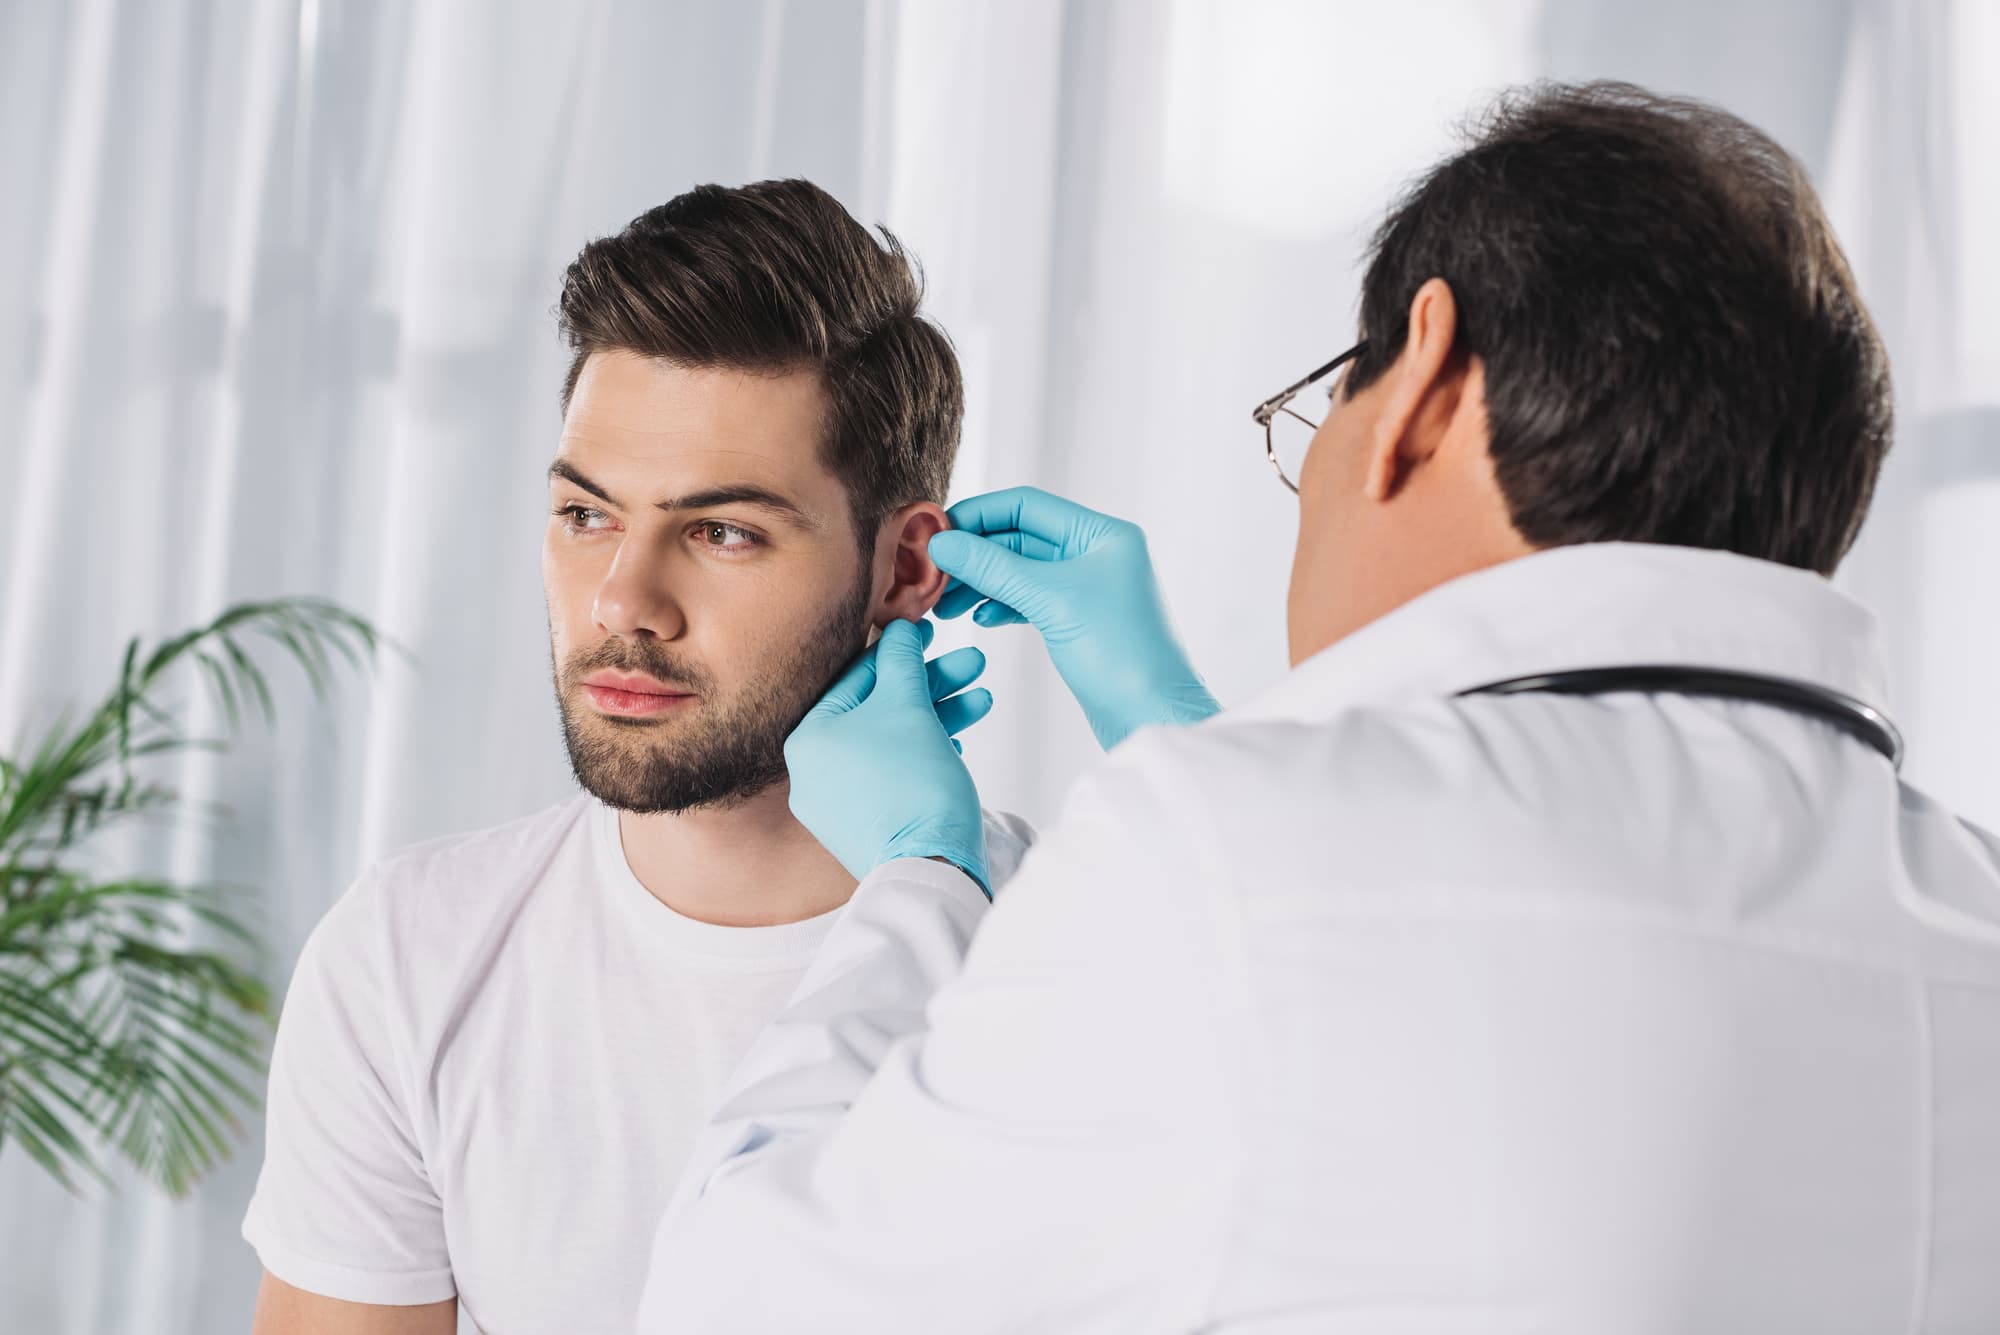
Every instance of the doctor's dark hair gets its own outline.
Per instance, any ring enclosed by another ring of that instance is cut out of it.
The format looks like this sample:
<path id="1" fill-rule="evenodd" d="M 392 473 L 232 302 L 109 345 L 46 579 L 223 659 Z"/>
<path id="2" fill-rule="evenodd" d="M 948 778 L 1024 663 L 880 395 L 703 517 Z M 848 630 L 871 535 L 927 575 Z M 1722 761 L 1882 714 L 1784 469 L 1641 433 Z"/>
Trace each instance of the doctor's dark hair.
<path id="1" fill-rule="evenodd" d="M 1467 147 L 1416 181 L 1376 233 L 1363 287 L 1360 327 L 1372 346 L 1348 373 L 1348 395 L 1376 380 L 1406 344 L 1408 307 L 1425 280 L 1444 278 L 1457 305 L 1457 350 L 1483 359 L 1492 461 L 1516 529 L 1534 546 L 1629 540 L 1721 549 L 1830 574 L 1857 536 L 1893 432 L 1889 361 L 1801 164 L 1768 136 L 1720 108 L 1616 83 L 1537 85 L 1504 93 L 1472 128 Z"/>
<path id="2" fill-rule="evenodd" d="M 894 236 L 882 228 L 879 240 L 825 191 L 805 180 L 776 180 L 735 187 L 701 185 L 636 217 L 621 233 L 590 242 L 566 271 L 558 307 L 560 328 L 573 354 L 560 397 L 565 414 L 586 360 L 595 351 L 622 350 L 688 367 L 719 367 L 778 374 L 810 369 L 820 377 L 828 406 L 820 448 L 827 467 L 844 482 L 863 556 L 872 551 L 876 527 L 891 511 L 916 500 L 944 502 L 958 446 L 964 400 L 960 368 L 948 337 L 918 311 L 924 290 L 920 272 Z"/>

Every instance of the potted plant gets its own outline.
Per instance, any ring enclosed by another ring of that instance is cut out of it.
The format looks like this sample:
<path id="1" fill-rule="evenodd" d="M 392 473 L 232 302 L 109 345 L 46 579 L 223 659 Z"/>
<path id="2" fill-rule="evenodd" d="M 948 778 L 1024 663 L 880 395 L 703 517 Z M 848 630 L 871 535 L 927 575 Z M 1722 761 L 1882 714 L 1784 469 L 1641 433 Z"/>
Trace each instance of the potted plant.
<path id="1" fill-rule="evenodd" d="M 190 736 L 163 702 L 163 688 L 175 674 L 197 670 L 216 696 L 234 734 L 248 705 L 272 718 L 270 685 L 254 649 L 293 660 L 323 697 L 337 655 L 358 668 L 373 660 L 381 638 L 367 622 L 320 598 L 296 598 L 234 606 L 211 622 L 147 649 L 137 637 L 127 644 L 115 686 L 79 721 L 66 714 L 16 756 L 0 755 L 0 1152 L 16 1144 L 73 1191 L 82 1175 L 108 1182 L 102 1162 L 109 1148 L 176 1197 L 231 1151 L 242 1110 L 256 1107 L 269 1028 L 270 990 L 255 968 L 260 943 L 244 921 L 242 889 L 209 884 L 184 884 L 142 873 L 108 878 L 92 875 L 78 864 L 89 840 L 122 821 L 174 812 L 180 800 L 171 788 L 140 777 L 147 761 L 179 751 L 227 749 L 227 741 Z"/>

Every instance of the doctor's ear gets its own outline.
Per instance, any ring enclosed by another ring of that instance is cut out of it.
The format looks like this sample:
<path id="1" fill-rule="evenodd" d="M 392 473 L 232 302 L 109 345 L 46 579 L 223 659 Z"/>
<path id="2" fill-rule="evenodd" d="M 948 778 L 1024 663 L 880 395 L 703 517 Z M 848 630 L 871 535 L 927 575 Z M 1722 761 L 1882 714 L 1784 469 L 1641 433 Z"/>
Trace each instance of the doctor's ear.
<path id="1" fill-rule="evenodd" d="M 1381 409 L 1374 421 L 1368 445 L 1364 494 L 1377 504 L 1394 498 L 1415 470 L 1431 462 L 1461 409 L 1469 362 L 1457 345 L 1457 314 L 1454 294 L 1445 279 L 1432 277 L 1420 286 L 1409 308 L 1404 346 L 1380 380 Z"/>
<path id="2" fill-rule="evenodd" d="M 942 507 L 927 501 L 905 505 L 886 517 L 878 531 L 872 570 L 872 597 L 869 612 L 871 623 L 879 628 L 896 619 L 921 620 L 942 596 L 949 576 L 932 562 L 927 547 L 932 536 L 951 527 Z"/>

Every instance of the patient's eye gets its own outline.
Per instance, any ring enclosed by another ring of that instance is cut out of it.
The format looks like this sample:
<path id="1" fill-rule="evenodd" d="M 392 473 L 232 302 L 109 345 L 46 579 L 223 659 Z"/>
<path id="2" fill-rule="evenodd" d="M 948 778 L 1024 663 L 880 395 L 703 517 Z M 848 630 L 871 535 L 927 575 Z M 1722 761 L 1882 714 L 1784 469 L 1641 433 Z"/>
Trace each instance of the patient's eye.
<path id="1" fill-rule="evenodd" d="M 553 511 L 554 515 L 562 520 L 564 530 L 571 534 L 602 531 L 609 523 L 609 517 L 602 511 L 576 504 L 559 507 Z"/>
<path id="2" fill-rule="evenodd" d="M 733 525 L 717 521 L 709 521 L 698 526 L 697 535 L 704 544 L 714 549 L 735 551 L 746 550 L 758 544 L 759 538 L 755 534 Z"/>

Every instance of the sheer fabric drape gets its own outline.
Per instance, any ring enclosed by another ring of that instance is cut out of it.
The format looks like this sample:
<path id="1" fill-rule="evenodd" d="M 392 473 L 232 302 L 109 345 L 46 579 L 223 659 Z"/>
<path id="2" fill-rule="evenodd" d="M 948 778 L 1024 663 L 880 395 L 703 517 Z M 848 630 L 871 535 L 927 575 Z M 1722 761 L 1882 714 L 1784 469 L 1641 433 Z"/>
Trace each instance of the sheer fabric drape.
<path id="1" fill-rule="evenodd" d="M 757 0 L 373 3 L 342 0 L 13 0 L 0 8 L 0 465 L 0 737 L 12 741 L 73 695 L 107 685 L 125 636 L 171 632 L 245 597 L 328 594 L 371 616 L 410 651 L 322 707 L 287 682 L 274 730 L 249 730 L 233 758 L 183 765 L 171 779 L 233 813 L 223 825 L 136 833 L 105 856 L 263 886 L 275 976 L 362 862 L 399 843 L 512 818 L 569 791 L 549 697 L 537 554 L 562 358 L 550 313 L 563 267 L 581 243 L 695 183 L 805 174 L 900 233 L 926 264 L 933 311 L 958 342 L 970 390 L 959 491 L 1032 481 L 1144 522 L 1185 637 L 1222 700 L 1241 700 L 1284 670 L 1283 596 L 1297 507 L 1264 467 L 1249 407 L 1349 341 L 1362 244 L 1395 187 L 1449 144 L 1449 124 L 1485 90 L 1531 77 L 1620 77 L 1718 99 L 1779 135 L 1818 180 L 1896 361 L 1901 437 L 1867 532 L 1840 578 L 1876 602 L 1889 626 L 1911 778 L 1988 823 L 2000 823 L 2000 626 L 1992 572 L 2000 567 L 2000 259 L 1978 239 L 2000 233 L 1998 13 L 1978 0 L 1698 0 L 1662 9 L 1587 0 L 1450 0 L 1406 6 L 1267 0 Z M 0 1154 L 0 1326 L 52 1335 L 198 1335 L 246 1328 L 258 1266 L 235 1232 L 259 1156 L 254 1137 L 231 1165 L 178 1205 L 130 1184 L 115 1198 L 69 1199 L 17 1153 Z M 967 746 L 990 803 L 1045 820 L 1094 744 L 1024 630 L 989 637 L 999 712 Z"/>

